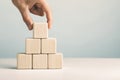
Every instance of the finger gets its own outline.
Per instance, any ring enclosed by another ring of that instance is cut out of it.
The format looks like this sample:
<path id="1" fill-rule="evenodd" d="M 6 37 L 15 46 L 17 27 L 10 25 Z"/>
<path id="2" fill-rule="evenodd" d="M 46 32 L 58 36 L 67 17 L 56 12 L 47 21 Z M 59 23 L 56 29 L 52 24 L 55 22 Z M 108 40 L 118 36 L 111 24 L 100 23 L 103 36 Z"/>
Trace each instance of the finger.
<path id="1" fill-rule="evenodd" d="M 49 30 L 52 26 L 52 13 L 47 3 L 45 1 L 42 6 L 42 9 L 43 7 L 45 14 L 46 12 L 46 16 L 48 24 L 48 26 Z"/>
<path id="2" fill-rule="evenodd" d="M 33 28 L 32 24 L 33 26 L 33 21 L 29 14 L 29 10 L 27 9 L 23 10 L 20 11 L 24 21 L 26 24 L 29 30 L 32 30 Z"/>
<path id="3" fill-rule="evenodd" d="M 48 25 L 49 30 L 52 26 L 52 15 L 50 9 L 48 10 L 46 9 L 45 11 L 48 24 Z"/>

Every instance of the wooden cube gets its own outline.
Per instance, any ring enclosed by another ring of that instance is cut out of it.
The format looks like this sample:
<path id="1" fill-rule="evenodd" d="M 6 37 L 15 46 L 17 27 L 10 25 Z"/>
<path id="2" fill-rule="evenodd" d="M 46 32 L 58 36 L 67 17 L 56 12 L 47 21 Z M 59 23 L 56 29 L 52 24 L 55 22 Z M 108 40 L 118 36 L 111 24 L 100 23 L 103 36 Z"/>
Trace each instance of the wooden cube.
<path id="1" fill-rule="evenodd" d="M 48 24 L 46 23 L 34 23 L 33 26 L 33 37 L 36 38 L 48 38 Z"/>
<path id="2" fill-rule="evenodd" d="M 51 38 L 47 39 L 42 39 L 42 53 L 56 53 L 56 39 L 54 38 Z"/>
<path id="3" fill-rule="evenodd" d="M 32 55 L 22 54 L 18 54 L 17 57 L 17 69 L 32 69 Z"/>
<path id="4" fill-rule="evenodd" d="M 47 54 L 40 54 L 38 55 L 33 55 L 33 69 L 47 69 Z"/>
<path id="5" fill-rule="evenodd" d="M 56 53 L 58 54 L 48 54 L 48 68 L 51 69 L 58 69 L 62 68 L 63 58 L 62 54 L 60 53 Z"/>
<path id="6" fill-rule="evenodd" d="M 26 39 L 26 53 L 29 54 L 40 54 L 41 46 L 40 47 L 41 43 L 40 39 Z"/>

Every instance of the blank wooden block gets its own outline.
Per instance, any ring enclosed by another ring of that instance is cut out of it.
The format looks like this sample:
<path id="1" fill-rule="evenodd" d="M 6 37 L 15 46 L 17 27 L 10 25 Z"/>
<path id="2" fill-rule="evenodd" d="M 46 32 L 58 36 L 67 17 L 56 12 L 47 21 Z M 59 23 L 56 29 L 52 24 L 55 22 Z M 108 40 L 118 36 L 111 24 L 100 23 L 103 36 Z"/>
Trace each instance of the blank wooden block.
<path id="1" fill-rule="evenodd" d="M 56 53 L 56 39 L 54 38 L 51 38 L 47 39 L 42 39 L 42 53 Z"/>
<path id="2" fill-rule="evenodd" d="M 20 69 L 32 69 L 32 55 L 22 54 L 18 54 L 17 57 L 17 68 Z"/>
<path id="3" fill-rule="evenodd" d="M 48 54 L 48 68 L 51 69 L 57 69 L 58 67 L 58 69 L 62 68 L 63 58 L 62 54 L 60 53 L 56 53 L 58 54 Z"/>
<path id="4" fill-rule="evenodd" d="M 33 26 L 33 37 L 36 38 L 48 38 L 48 24 L 46 23 L 34 23 Z"/>
<path id="5" fill-rule="evenodd" d="M 38 55 L 33 55 L 33 69 L 47 69 L 47 54 L 40 54 Z"/>
<path id="6" fill-rule="evenodd" d="M 40 41 L 41 43 L 40 39 L 26 39 L 26 53 L 29 54 L 40 54 L 40 49 L 41 51 L 40 47 L 41 49 L 41 45 Z"/>

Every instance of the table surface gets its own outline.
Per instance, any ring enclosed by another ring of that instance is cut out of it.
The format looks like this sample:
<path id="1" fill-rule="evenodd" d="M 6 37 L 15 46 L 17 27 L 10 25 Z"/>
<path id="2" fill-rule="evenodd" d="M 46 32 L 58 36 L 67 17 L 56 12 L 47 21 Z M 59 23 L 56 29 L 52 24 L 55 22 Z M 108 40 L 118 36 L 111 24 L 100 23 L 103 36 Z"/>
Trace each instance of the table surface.
<path id="1" fill-rule="evenodd" d="M 16 67 L 16 59 L 0 59 L 0 80 L 120 80 L 120 59 L 118 58 L 65 58 L 64 61 L 63 69 L 54 69 L 44 70 L 46 69 L 38 70 L 17 70 Z"/>

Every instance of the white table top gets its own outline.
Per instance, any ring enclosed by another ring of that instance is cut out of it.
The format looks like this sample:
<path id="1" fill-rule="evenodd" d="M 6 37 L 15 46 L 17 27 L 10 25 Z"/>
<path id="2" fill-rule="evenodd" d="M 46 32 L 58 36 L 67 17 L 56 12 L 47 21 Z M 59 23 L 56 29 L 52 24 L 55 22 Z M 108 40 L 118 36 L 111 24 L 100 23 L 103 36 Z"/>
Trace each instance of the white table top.
<path id="1" fill-rule="evenodd" d="M 63 69 L 58 69 L 42 70 L 17 70 L 16 67 L 16 59 L 0 59 L 0 80 L 120 80 L 120 59 L 114 58 L 115 59 L 109 58 L 65 58 L 64 61 L 64 65 Z"/>

